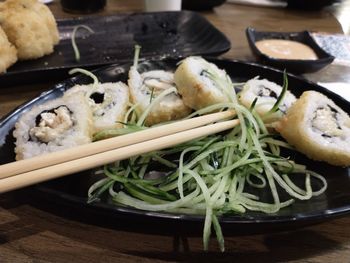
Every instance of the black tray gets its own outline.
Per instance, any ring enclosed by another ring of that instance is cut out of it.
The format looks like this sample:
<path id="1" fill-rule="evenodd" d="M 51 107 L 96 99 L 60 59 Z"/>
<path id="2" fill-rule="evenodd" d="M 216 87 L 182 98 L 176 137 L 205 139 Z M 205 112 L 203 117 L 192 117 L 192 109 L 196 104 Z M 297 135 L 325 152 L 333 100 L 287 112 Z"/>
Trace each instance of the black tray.
<path id="1" fill-rule="evenodd" d="M 177 57 L 200 54 L 205 55 L 218 55 L 230 50 L 230 41 L 203 17 L 197 13 L 189 11 L 181 11 L 179 12 L 169 12 L 120 14 L 111 16 L 87 17 L 75 19 L 57 20 L 60 36 L 60 43 L 55 47 L 55 51 L 50 55 L 34 60 L 18 62 L 8 69 L 8 73 L 0 74 L 0 87 L 51 80 L 60 80 L 67 77 L 67 70 L 76 67 L 93 68 L 98 66 L 132 60 L 136 43 L 142 46 L 141 57 L 147 58 L 154 57 Z M 80 62 L 76 62 L 71 40 L 73 28 L 79 25 L 85 25 L 94 30 L 95 34 L 90 34 L 87 30 L 79 29 L 76 35 L 76 42 L 79 48 L 81 56 Z"/>
<path id="2" fill-rule="evenodd" d="M 290 229 L 320 222 L 350 213 L 350 169 L 332 166 L 325 163 L 312 161 L 301 155 L 295 155 L 297 162 L 306 164 L 310 169 L 325 175 L 329 186 L 325 193 L 308 201 L 296 201 L 292 206 L 285 208 L 274 214 L 266 214 L 248 211 L 245 215 L 233 215 L 221 217 L 220 221 L 224 229 L 229 230 L 225 234 L 259 233 L 280 230 Z M 92 184 L 89 171 L 80 173 L 37 185 L 33 189 L 42 196 L 41 200 L 48 200 L 74 207 L 73 211 L 76 215 L 87 214 L 97 214 L 105 221 L 109 219 L 116 224 L 115 219 L 125 219 L 130 223 L 135 221 L 154 224 L 158 228 L 160 223 L 166 227 L 179 225 L 191 230 L 196 229 L 200 231 L 202 227 L 203 216 L 144 211 L 111 204 L 107 202 L 98 202 L 91 204 L 86 203 L 87 188 Z M 0 121 L 0 163 L 6 163 L 14 160 L 14 143 L 12 132 L 14 125 L 21 112 L 25 111 L 33 105 L 62 95 L 63 91 L 78 83 L 84 84 L 92 80 L 85 76 L 78 76 L 57 84 L 54 88 L 35 99 L 21 106 Z M 252 63 L 214 59 L 210 59 L 221 68 L 224 68 L 235 82 L 242 82 L 257 76 L 282 84 L 283 75 L 281 71 Z M 324 93 L 345 111 L 350 113 L 350 103 L 339 96 L 315 84 L 293 75 L 288 75 L 289 88 L 296 96 L 300 96 L 303 91 L 312 89 Z M 130 62 L 122 65 L 113 65 L 96 70 L 95 73 L 101 82 L 112 81 L 126 81 Z M 168 59 L 140 63 L 140 70 L 162 68 L 173 69 L 179 60 Z M 285 198 L 282 193 L 281 199 Z M 55 206 L 55 210 L 60 210 Z"/>

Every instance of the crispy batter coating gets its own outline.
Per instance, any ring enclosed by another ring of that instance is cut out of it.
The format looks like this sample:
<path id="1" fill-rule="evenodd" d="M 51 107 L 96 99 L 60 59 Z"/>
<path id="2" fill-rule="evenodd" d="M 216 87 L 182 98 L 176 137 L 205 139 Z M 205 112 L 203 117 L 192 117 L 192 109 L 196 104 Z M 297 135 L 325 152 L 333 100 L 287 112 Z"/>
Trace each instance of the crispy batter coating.
<path id="1" fill-rule="evenodd" d="M 112 83 L 105 82 L 107 83 L 100 83 L 94 88 L 94 84 L 86 85 L 77 85 L 66 91 L 64 95 L 65 97 L 70 96 L 76 96 L 77 93 L 83 93 L 92 112 L 93 120 L 93 127 L 94 133 L 104 130 L 111 129 L 116 129 L 124 126 L 119 122 L 124 122 L 124 117 L 128 109 L 129 101 L 129 88 L 126 84 L 119 82 Z"/>
<path id="2" fill-rule="evenodd" d="M 5 72 L 7 69 L 9 67 L 17 61 L 17 52 L 15 47 L 9 42 L 7 37 L 0 25 L 0 73 Z"/>
<path id="3" fill-rule="evenodd" d="M 333 165 L 346 166 L 350 166 L 350 119 L 347 113 L 345 112 L 332 101 L 322 94 L 315 91 L 305 91 L 302 95 L 289 109 L 286 116 L 279 122 L 276 128 L 288 142 L 310 158 L 316 160 L 324 161 Z"/>
<path id="4" fill-rule="evenodd" d="M 45 23 L 48 28 L 54 45 L 58 43 L 59 41 L 59 33 L 57 27 L 56 21 L 52 13 L 48 7 L 44 4 L 43 4 L 36 0 L 7 0 L 7 2 L 11 4 L 13 3 L 16 5 L 20 4 L 31 10 L 35 12 L 41 17 L 43 18 Z"/>
<path id="5" fill-rule="evenodd" d="M 47 8 L 47 7 L 35 0 L 9 0 L 0 5 L 0 23 L 8 37 L 9 41 L 18 49 L 18 58 L 21 60 L 33 59 L 38 58 L 53 52 L 53 47 L 58 41 L 58 31 L 53 17 L 51 13 Z"/>
<path id="6" fill-rule="evenodd" d="M 257 113 L 262 117 L 265 123 L 271 123 L 277 121 L 283 117 L 291 106 L 296 100 L 295 96 L 291 92 L 287 91 L 283 99 L 279 105 L 278 111 L 271 113 L 270 112 L 276 102 L 282 91 L 282 87 L 273 82 L 263 79 L 254 78 L 246 82 L 242 90 L 239 95 L 239 100 L 245 107 L 250 108 L 255 99 L 256 103 L 254 108 Z"/>
<path id="7" fill-rule="evenodd" d="M 179 92 L 180 93 L 185 104 L 190 107 L 197 110 L 218 103 L 228 102 L 229 99 L 219 85 L 212 80 L 210 74 L 215 75 L 219 78 L 224 80 L 226 76 L 226 73 L 215 65 L 199 57 L 188 57 L 182 61 L 175 72 L 174 76 L 175 82 Z"/>
<path id="8" fill-rule="evenodd" d="M 151 102 L 151 95 L 156 97 L 163 91 L 176 86 L 173 82 L 173 73 L 161 70 L 153 70 L 140 74 L 135 67 L 132 67 L 129 72 L 128 84 L 130 89 L 130 96 L 131 100 L 134 104 L 138 105 L 136 109 L 138 115 L 141 116 L 144 111 L 148 108 Z M 171 93 L 166 96 L 160 101 L 154 105 L 152 109 L 149 113 L 145 121 L 146 126 L 151 126 L 160 123 L 183 118 L 191 113 L 191 109 L 185 105 L 179 94 Z"/>

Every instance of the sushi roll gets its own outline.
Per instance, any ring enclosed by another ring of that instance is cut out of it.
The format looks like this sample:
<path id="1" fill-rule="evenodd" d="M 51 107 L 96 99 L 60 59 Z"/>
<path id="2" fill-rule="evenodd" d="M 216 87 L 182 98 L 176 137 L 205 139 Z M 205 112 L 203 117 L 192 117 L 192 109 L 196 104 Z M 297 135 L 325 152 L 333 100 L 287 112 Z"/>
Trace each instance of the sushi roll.
<path id="1" fill-rule="evenodd" d="M 14 64 L 17 60 L 17 51 L 15 47 L 9 42 L 7 37 L 0 25 L 0 73 L 6 72 L 7 68 Z"/>
<path id="2" fill-rule="evenodd" d="M 276 102 L 282 91 L 282 87 L 273 82 L 263 79 L 254 78 L 246 82 L 242 90 L 239 95 L 239 102 L 249 109 L 253 103 L 256 98 L 257 100 L 254 108 L 259 115 L 263 118 L 264 122 L 268 123 L 276 121 L 283 117 L 291 106 L 296 100 L 295 96 L 287 90 L 283 99 L 280 103 L 278 108 L 279 110 L 273 113 L 268 113 L 272 108 Z"/>
<path id="3" fill-rule="evenodd" d="M 125 114 L 127 110 L 129 102 L 129 91 L 128 86 L 121 82 L 116 83 L 100 83 L 94 86 L 94 84 L 88 85 L 77 85 L 66 91 L 64 96 L 71 96 L 77 93 L 83 93 L 92 113 L 93 119 L 94 134 L 95 133 L 105 129 L 112 129 L 122 127 L 121 123 L 124 119 Z"/>
<path id="4" fill-rule="evenodd" d="M 220 70 L 217 66 L 207 61 L 200 57 L 189 57 L 184 59 L 175 71 L 174 77 L 177 88 L 182 97 L 185 104 L 190 107 L 197 110 L 213 104 L 230 101 L 229 95 L 225 92 L 225 88 L 234 88 L 227 81 L 228 76 L 224 70 Z M 225 83 L 224 87 L 220 83 Z M 220 79 L 218 84 L 217 78 Z"/>
<path id="5" fill-rule="evenodd" d="M 15 145 L 16 160 L 25 159 L 44 154 L 69 148 L 79 145 L 91 142 L 91 130 L 92 116 L 88 105 L 82 93 L 75 96 L 65 97 L 46 102 L 31 109 L 23 114 L 15 125 L 15 129 L 13 133 L 16 140 Z"/>
<path id="6" fill-rule="evenodd" d="M 140 74 L 137 70 L 136 66 L 132 66 L 129 72 L 128 84 L 130 89 L 130 96 L 133 103 L 137 105 L 136 110 L 138 117 L 149 107 L 151 103 L 159 94 L 168 89 L 172 88 L 176 88 L 174 81 L 174 73 L 162 70 L 156 70 L 145 72 Z M 179 119 L 188 115 L 191 111 L 191 109 L 185 105 L 180 95 L 175 92 L 172 92 L 164 97 L 157 103 L 153 105 L 145 121 L 145 125 L 150 126 L 159 123 Z"/>
<path id="7" fill-rule="evenodd" d="M 321 93 L 314 91 L 305 91 L 302 95 L 291 107 L 284 118 L 279 122 L 276 128 L 281 134 L 290 144 L 295 146 L 299 151 L 305 154 L 312 159 L 326 162 L 333 165 L 346 166 L 350 166 L 350 119 L 348 114 L 339 107 L 331 100 Z"/>

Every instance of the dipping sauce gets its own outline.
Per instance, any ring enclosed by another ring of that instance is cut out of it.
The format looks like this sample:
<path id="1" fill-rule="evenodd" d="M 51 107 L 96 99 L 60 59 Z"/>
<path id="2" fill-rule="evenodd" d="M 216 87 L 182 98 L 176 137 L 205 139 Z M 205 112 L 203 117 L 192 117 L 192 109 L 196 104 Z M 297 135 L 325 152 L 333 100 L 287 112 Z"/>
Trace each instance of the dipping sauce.
<path id="1" fill-rule="evenodd" d="M 261 52 L 270 57 L 279 59 L 302 60 L 316 60 L 317 56 L 313 49 L 306 45 L 302 43 L 295 41 L 288 40 L 272 39 L 268 39 L 264 40 L 258 41 L 255 44 L 260 51 Z"/>

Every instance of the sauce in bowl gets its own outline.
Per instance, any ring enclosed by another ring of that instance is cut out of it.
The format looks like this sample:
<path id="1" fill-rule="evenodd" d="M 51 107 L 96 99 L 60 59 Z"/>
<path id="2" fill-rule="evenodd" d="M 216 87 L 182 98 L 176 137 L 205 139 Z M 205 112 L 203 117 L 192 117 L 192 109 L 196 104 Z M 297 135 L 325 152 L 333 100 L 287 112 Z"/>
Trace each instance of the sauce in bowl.
<path id="1" fill-rule="evenodd" d="M 256 42 L 255 44 L 259 51 L 270 57 L 278 59 L 301 60 L 315 60 L 318 58 L 316 54 L 313 49 L 306 45 L 302 43 L 296 41 L 276 39 L 267 39 L 261 40 Z"/>

